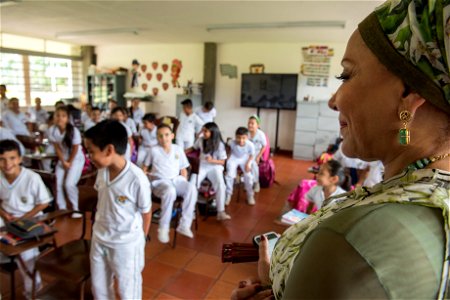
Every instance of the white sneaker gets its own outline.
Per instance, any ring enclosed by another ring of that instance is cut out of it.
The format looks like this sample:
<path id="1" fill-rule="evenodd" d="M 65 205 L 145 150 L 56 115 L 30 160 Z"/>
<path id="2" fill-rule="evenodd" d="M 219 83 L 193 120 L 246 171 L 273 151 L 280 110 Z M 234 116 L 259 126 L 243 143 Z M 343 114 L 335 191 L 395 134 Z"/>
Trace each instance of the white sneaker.
<path id="1" fill-rule="evenodd" d="M 182 235 L 186 236 L 187 237 L 192 238 L 194 237 L 193 233 L 190 228 L 189 228 L 185 226 L 182 226 L 181 224 L 177 227 L 176 231 Z"/>
<path id="2" fill-rule="evenodd" d="M 255 193 L 261 192 L 260 191 L 260 183 L 258 182 L 257 181 L 254 185 L 254 189 L 253 189 Z"/>
<path id="3" fill-rule="evenodd" d="M 225 211 L 221 212 L 218 212 L 217 216 L 217 220 L 222 221 L 226 220 L 230 220 L 231 218 L 230 214 L 229 216 Z"/>
<path id="4" fill-rule="evenodd" d="M 230 204 L 232 196 L 231 194 L 227 194 L 226 196 L 225 205 L 228 206 Z"/>
<path id="5" fill-rule="evenodd" d="M 72 213 L 71 218 L 78 219 L 78 218 L 82 218 L 83 216 L 83 214 L 79 213 Z"/>
<path id="6" fill-rule="evenodd" d="M 247 201 L 248 205 L 255 205 L 255 200 L 253 196 L 249 196 L 251 197 L 248 197 Z"/>
<path id="7" fill-rule="evenodd" d="M 159 228 L 158 231 L 158 240 L 162 243 L 168 243 L 170 241 L 169 234 L 169 228 Z"/>

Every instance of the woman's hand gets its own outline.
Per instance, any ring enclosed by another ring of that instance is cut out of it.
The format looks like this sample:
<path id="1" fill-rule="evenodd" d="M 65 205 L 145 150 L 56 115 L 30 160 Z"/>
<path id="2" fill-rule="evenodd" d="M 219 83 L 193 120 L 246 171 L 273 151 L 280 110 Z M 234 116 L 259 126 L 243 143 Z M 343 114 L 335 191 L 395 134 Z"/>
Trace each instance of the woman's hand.
<path id="1" fill-rule="evenodd" d="M 258 270 L 258 274 L 260 281 L 262 285 L 269 285 L 271 284 L 269 275 L 270 271 L 270 265 L 269 248 L 268 250 L 269 245 L 268 241 L 265 235 L 261 235 L 261 240 L 259 246 L 259 251 Z"/>
<path id="2" fill-rule="evenodd" d="M 257 280 L 252 279 L 248 279 L 240 282 L 238 288 L 232 291 L 231 300 L 265 300 L 274 299 L 272 293 L 272 289 L 264 289 L 260 282 Z"/>

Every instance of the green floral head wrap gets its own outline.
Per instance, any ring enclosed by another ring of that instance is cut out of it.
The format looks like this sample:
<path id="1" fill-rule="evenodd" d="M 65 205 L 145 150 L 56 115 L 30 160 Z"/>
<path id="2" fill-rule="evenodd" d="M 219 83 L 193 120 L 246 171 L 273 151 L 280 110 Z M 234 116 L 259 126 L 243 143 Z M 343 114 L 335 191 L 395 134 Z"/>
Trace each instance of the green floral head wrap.
<path id="1" fill-rule="evenodd" d="M 413 90 L 440 109 L 450 114 L 450 70 L 449 66 L 450 56 L 450 0 L 388 0 L 359 24 L 359 31 L 366 44 L 384 65 L 392 72 L 398 76 Z"/>

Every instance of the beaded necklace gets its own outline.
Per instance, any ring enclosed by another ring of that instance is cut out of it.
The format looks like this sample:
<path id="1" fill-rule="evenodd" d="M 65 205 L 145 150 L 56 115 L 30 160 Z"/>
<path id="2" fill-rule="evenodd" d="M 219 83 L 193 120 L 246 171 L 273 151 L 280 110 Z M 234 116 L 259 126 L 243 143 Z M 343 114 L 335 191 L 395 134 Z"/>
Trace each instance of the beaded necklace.
<path id="1" fill-rule="evenodd" d="M 450 153 L 445 153 L 447 154 L 438 155 L 430 157 L 423 158 L 418 160 L 415 162 L 408 165 L 407 170 L 413 171 L 416 170 L 425 168 L 428 165 L 437 161 L 444 159 L 449 156 L 450 156 Z"/>

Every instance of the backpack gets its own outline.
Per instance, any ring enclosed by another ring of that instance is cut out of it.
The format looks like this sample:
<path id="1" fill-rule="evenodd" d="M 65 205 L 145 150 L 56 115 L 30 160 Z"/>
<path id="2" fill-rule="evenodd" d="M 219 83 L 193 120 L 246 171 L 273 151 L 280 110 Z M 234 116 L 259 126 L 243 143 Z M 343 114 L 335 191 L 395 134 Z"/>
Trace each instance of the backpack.
<path id="1" fill-rule="evenodd" d="M 264 188 L 270 187 L 275 181 L 275 165 L 272 159 L 270 158 L 266 161 L 261 160 L 259 166 L 259 178 L 260 186 Z"/>

